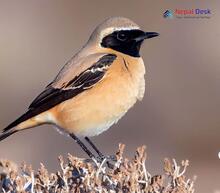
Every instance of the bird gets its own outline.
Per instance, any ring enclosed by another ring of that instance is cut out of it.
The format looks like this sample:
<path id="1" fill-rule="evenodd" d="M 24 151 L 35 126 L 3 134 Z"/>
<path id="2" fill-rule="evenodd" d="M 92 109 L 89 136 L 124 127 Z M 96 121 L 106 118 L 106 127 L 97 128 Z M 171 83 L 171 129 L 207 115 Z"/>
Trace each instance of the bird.
<path id="1" fill-rule="evenodd" d="M 133 21 L 124 17 L 110 17 L 98 25 L 92 33 L 86 44 L 67 62 L 54 79 L 33 101 L 28 108 L 26 112 L 5 128 L 0 135 L 0 141 L 18 132 L 44 124 L 55 125 L 59 131 L 65 133 L 74 139 L 74 140 L 90 158 L 99 158 L 103 160 L 105 156 L 90 139 L 90 137 L 97 136 L 108 129 L 127 113 L 126 112 L 139 100 L 142 100 L 145 90 L 145 66 L 142 58 L 140 55 L 140 49 L 144 40 L 158 36 L 158 32 L 145 32 Z M 81 140 L 82 136 L 99 156 L 96 156 Z"/>

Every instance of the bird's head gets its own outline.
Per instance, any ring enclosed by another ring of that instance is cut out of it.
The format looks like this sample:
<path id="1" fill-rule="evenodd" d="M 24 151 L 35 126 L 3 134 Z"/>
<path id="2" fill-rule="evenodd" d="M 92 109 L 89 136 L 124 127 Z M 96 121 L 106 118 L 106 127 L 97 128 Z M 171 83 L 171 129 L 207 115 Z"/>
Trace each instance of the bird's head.
<path id="1" fill-rule="evenodd" d="M 97 27 L 92 34 L 89 41 L 97 45 L 101 48 L 107 49 L 112 49 L 121 53 L 129 55 L 133 57 L 140 57 L 139 53 L 141 45 L 145 39 L 149 39 L 158 36 L 159 34 L 155 32 L 146 32 L 140 29 L 140 28 L 137 24 L 130 20 L 126 18 L 122 17 L 113 17 L 106 20 L 98 26 Z"/>

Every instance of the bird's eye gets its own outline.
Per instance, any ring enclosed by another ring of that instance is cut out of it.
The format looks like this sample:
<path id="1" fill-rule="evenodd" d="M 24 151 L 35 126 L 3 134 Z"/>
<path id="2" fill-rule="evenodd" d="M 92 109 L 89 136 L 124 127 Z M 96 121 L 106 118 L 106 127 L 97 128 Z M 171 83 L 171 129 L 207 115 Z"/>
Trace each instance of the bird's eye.
<path id="1" fill-rule="evenodd" d="M 123 41 L 127 40 L 127 35 L 125 33 L 121 32 L 120 32 L 118 33 L 117 34 L 117 39 L 121 41 Z"/>

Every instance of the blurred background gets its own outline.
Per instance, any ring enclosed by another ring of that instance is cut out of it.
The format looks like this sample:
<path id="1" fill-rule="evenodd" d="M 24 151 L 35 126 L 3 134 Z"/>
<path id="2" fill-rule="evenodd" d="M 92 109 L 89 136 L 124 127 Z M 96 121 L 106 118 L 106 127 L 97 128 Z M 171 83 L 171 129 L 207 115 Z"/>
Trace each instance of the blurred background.
<path id="1" fill-rule="evenodd" d="M 166 1 L 160 0 L 150 1 L 146 0 L 132 1 L 100 1 L 96 0 L 90 1 L 83 0 L 77 1 L 35 0 L 6 1 L 0 0 L 0 104 L 1 110 L 0 125 L 2 129 L 25 111 L 30 103 L 56 75 L 59 70 L 68 59 L 82 47 L 97 24 L 111 16 L 122 16 L 130 18 L 147 31 L 155 31 L 161 33 L 160 37 L 146 41 L 142 48 L 142 54 L 147 68 L 146 85 L 146 93 L 143 101 L 138 103 L 114 127 L 92 140 L 107 154 L 112 154 L 116 151 L 119 141 L 126 144 L 126 156 L 131 157 L 138 146 L 146 144 L 148 156 L 147 168 L 153 175 L 162 172 L 162 165 L 164 157 L 176 158 L 179 162 L 183 159 L 189 159 L 188 177 L 198 176 L 196 184 L 196 192 L 213 192 L 220 189 L 220 162 L 218 155 L 220 148 L 220 63 L 220 24 L 219 1 L 215 0 L 211 1 Z M 50 171 L 54 171 L 58 168 L 57 155 L 71 153 L 78 156 L 85 156 L 78 146 L 69 138 L 58 133 L 50 126 L 43 126 L 16 134 L 0 143 L 0 157 L 11 159 L 18 163 L 25 161 L 37 169 L 42 161 Z M 173 10 L 177 8 L 182 9 L 186 8 L 191 9 L 195 8 L 210 9 L 212 14 L 210 19 L 163 19 L 163 13 L 168 9 Z"/>

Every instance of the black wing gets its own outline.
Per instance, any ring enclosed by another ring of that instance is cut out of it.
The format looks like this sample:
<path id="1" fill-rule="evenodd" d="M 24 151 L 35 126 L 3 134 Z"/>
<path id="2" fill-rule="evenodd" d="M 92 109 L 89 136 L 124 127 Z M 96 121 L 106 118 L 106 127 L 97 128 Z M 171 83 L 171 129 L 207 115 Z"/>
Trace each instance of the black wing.
<path id="1" fill-rule="evenodd" d="M 84 71 L 67 83 L 65 87 L 61 89 L 55 88 L 51 86 L 47 87 L 31 104 L 28 111 L 23 115 L 3 130 L 7 131 L 20 123 L 45 111 L 48 110 L 64 101 L 74 97 L 84 91 L 90 88 L 103 78 L 107 69 L 113 62 L 116 58 L 117 56 L 113 54 L 107 54 L 100 58 L 96 63 L 86 70 Z"/>

